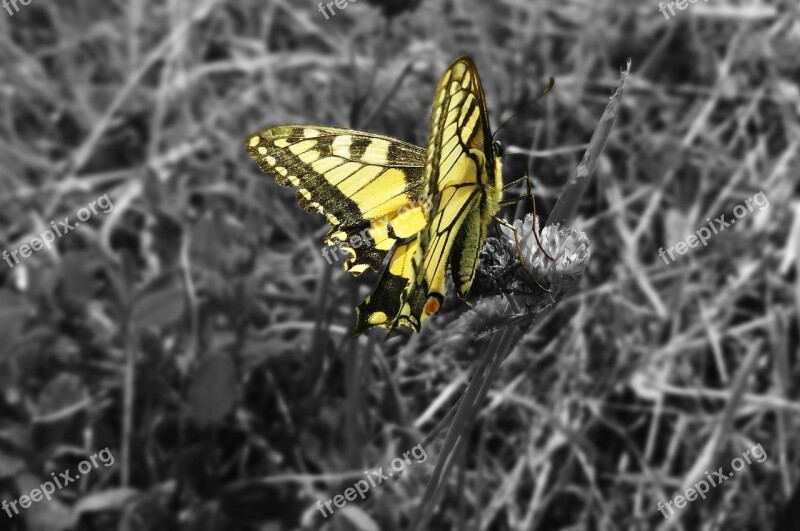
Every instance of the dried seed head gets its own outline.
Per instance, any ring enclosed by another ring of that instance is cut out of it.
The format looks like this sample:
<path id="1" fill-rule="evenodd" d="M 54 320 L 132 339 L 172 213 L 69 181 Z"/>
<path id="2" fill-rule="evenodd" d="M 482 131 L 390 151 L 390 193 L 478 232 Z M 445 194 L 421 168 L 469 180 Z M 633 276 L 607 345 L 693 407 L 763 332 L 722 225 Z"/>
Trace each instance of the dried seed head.
<path id="1" fill-rule="evenodd" d="M 456 335 L 463 334 L 463 338 L 478 337 L 512 326 L 527 327 L 532 323 L 538 314 L 559 301 L 561 297 L 578 283 L 590 258 L 589 242 L 585 234 L 577 230 L 556 225 L 546 227 L 540 235 L 541 246 L 553 259 L 548 258 L 539 246 L 532 231 L 533 217 L 529 215 L 523 220 L 518 220 L 513 224 L 517 235 L 509 228 L 500 225 L 502 233 L 497 237 L 488 237 L 481 253 L 476 280 L 469 295 L 481 297 L 449 330 Z M 520 266 L 520 253 L 525 259 L 525 269 Z"/>
<path id="2" fill-rule="evenodd" d="M 528 215 L 522 220 L 516 220 L 514 225 L 525 262 L 525 268 L 538 283 L 552 291 L 559 291 L 574 286 L 582 275 L 590 257 L 589 243 L 585 234 L 573 228 L 567 228 L 557 225 L 547 227 L 540 233 L 541 249 L 537 243 L 532 227 L 534 216 Z M 504 246 L 514 250 L 513 260 L 518 266 L 519 260 L 514 233 L 509 228 L 500 226 L 505 238 Z M 519 267 L 515 277 L 530 280 L 523 269 Z M 553 259 L 547 257 L 542 249 Z"/>

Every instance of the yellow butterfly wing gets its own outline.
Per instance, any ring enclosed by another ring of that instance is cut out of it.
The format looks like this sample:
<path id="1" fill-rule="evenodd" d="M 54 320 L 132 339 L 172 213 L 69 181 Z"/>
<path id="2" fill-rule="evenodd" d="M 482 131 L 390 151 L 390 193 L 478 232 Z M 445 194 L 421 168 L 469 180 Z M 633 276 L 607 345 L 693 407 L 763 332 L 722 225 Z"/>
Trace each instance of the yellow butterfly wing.
<path id="1" fill-rule="evenodd" d="M 484 95 L 474 62 L 463 56 L 452 63 L 438 84 L 431 115 L 429 144 L 427 150 L 423 193 L 432 199 L 426 228 L 419 234 L 411 267 L 414 271 L 414 281 L 408 284 L 395 325 L 406 325 L 418 331 L 428 316 L 438 312 L 445 295 L 446 265 L 450 261 L 453 278 L 460 296 L 465 297 L 472 286 L 480 250 L 484 242 L 488 223 L 497 212 L 502 190 L 502 167 L 493 150 Z"/>
<path id="2" fill-rule="evenodd" d="M 357 276 L 368 268 L 377 270 L 398 241 L 414 238 L 427 222 L 428 203 L 421 199 L 425 160 L 424 148 L 385 136 L 340 128 L 305 125 L 282 125 L 260 131 L 249 136 L 246 141 L 248 153 L 258 164 L 263 173 L 274 176 L 278 184 L 298 188 L 297 197 L 301 208 L 325 214 L 331 227 L 325 238 L 326 244 L 339 246 L 351 255 L 344 265 L 345 270 Z M 399 301 L 402 290 L 397 295 Z"/>
<path id="3" fill-rule="evenodd" d="M 345 248 L 351 255 L 344 268 L 356 275 L 369 268 L 377 270 L 389 254 L 389 261 L 374 291 L 357 308 L 356 335 L 374 327 L 407 326 L 418 332 L 427 317 L 438 312 L 445 295 L 446 266 L 449 260 L 459 295 L 465 298 L 472 284 L 488 223 L 497 211 L 502 189 L 501 165 L 492 148 L 484 96 L 476 68 L 468 57 L 456 59 L 439 81 L 433 105 L 427 149 L 384 136 L 333 127 L 297 125 L 278 126 L 255 133 L 246 140 L 248 151 L 264 173 L 275 176 L 278 184 L 300 188 L 297 193 L 300 206 L 325 214 L 331 226 L 325 242 Z M 371 236 L 371 245 L 359 246 L 365 234 Z"/>
<path id="4" fill-rule="evenodd" d="M 355 332 L 356 336 L 374 327 L 390 328 L 394 327 L 409 285 L 414 279 L 414 270 L 413 259 L 416 254 L 419 240 L 415 237 L 406 242 L 398 244 L 394 250 L 387 266 L 374 290 L 357 308 L 357 322 Z"/>

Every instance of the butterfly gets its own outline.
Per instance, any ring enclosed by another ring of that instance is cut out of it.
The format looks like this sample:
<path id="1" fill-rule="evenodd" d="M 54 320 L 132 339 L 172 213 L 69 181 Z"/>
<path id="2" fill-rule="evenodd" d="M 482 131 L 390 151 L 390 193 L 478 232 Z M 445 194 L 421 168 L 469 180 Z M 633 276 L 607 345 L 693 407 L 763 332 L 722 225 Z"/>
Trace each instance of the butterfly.
<path id="1" fill-rule="evenodd" d="M 373 292 L 357 308 L 356 335 L 375 327 L 393 328 L 404 325 L 419 333 L 426 319 L 440 311 L 446 292 L 445 283 L 448 263 L 458 296 L 466 299 L 475 278 L 480 251 L 486 237 L 488 225 L 500 209 L 503 186 L 499 144 L 492 141 L 483 89 L 473 60 L 461 56 L 450 65 L 438 82 L 431 113 L 428 144 L 425 148 L 373 133 L 316 125 L 281 125 L 256 132 L 245 140 L 248 152 L 264 173 L 275 177 L 277 184 L 296 187 L 299 206 L 325 215 L 331 227 L 324 242 L 342 248 L 350 255 L 343 268 L 356 276 L 368 269 L 378 271 L 388 256 L 388 262 Z"/>

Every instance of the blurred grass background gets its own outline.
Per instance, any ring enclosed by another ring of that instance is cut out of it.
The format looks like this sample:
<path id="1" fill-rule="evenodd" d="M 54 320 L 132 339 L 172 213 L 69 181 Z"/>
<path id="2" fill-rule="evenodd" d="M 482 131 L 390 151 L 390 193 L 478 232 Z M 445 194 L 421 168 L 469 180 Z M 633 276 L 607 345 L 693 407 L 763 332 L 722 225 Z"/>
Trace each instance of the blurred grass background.
<path id="1" fill-rule="evenodd" d="M 471 54 L 480 70 L 494 128 L 556 78 L 555 92 L 502 130 L 507 151 L 529 155 L 505 159 L 506 182 L 529 173 L 534 180 L 539 215 L 545 217 L 581 156 L 628 56 L 634 65 L 617 122 L 575 225 L 589 234 L 593 255 L 581 288 L 540 322 L 506 361 L 462 452 L 430 529 L 627 529 L 798 529 L 800 501 L 798 311 L 800 128 L 800 20 L 797 2 L 698 2 L 666 21 L 656 2 L 480 0 L 407 2 L 357 1 L 326 20 L 312 0 L 140 1 L 34 0 L 12 15 L 0 10 L 0 248 L 10 251 L 106 193 L 115 206 L 12 268 L 0 262 L 0 497 L 10 501 L 107 446 L 116 458 L 114 466 L 93 473 L 10 519 L 0 512 L 0 529 L 249 530 L 310 529 L 339 530 L 408 529 L 443 437 L 441 422 L 458 399 L 474 367 L 477 345 L 447 331 L 469 305 L 453 297 L 419 335 L 352 337 L 355 306 L 375 283 L 374 274 L 355 279 L 321 257 L 324 217 L 299 211 L 292 190 L 278 187 L 246 157 L 242 139 L 255 130 L 281 123 L 314 123 L 367 129 L 424 145 L 435 82 L 454 57 Z M 655 507 L 759 442 L 768 456 L 667 521 Z M 429 459 L 324 519 L 315 507 L 423 441 Z M 680 241 L 762 190 L 769 204 L 667 266 L 657 252 Z M 523 201 L 505 217 L 518 219 L 530 206 Z"/>

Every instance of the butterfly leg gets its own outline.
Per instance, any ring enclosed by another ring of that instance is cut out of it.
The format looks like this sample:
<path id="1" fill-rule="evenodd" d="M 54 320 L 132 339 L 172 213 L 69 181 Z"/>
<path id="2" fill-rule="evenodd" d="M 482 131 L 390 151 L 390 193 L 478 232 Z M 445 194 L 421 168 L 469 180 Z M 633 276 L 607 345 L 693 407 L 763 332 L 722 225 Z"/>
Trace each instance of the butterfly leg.
<path id="1" fill-rule="evenodd" d="M 518 202 L 528 198 L 527 194 L 522 196 L 516 197 L 512 199 L 506 200 L 504 200 L 498 203 L 499 207 L 502 208 L 518 203 Z"/>
<path id="2" fill-rule="evenodd" d="M 505 185 L 504 185 L 502 189 L 505 190 L 522 181 L 528 178 L 526 177 L 528 176 L 524 176 L 520 178 L 509 183 Z M 522 196 L 525 197 L 527 196 Z"/>
<path id="3" fill-rule="evenodd" d="M 526 175 L 527 196 L 530 197 L 533 210 L 533 223 L 532 230 L 534 234 L 538 247 L 551 262 L 555 259 L 549 255 L 543 248 L 539 239 L 538 230 L 538 220 L 536 212 L 536 206 L 534 197 L 531 188 L 530 181 Z"/>
<path id="4" fill-rule="evenodd" d="M 502 218 L 495 217 L 494 220 L 510 229 L 514 235 L 515 243 L 521 267 L 525 272 L 529 279 L 543 290 L 548 292 L 550 291 L 546 288 L 540 285 L 532 275 L 526 266 L 523 252 L 522 251 L 518 232 L 515 227 Z"/>
<path id="5" fill-rule="evenodd" d="M 530 182 L 527 176 L 526 176 L 513 182 L 518 182 L 523 179 L 526 179 L 527 192 L 525 195 L 508 200 L 502 201 L 499 204 L 500 208 L 514 204 L 524 199 L 530 198 L 533 209 L 533 219 L 536 220 L 536 207 L 534 197 L 530 186 Z M 537 227 L 532 227 L 535 239 L 539 248 L 550 261 L 555 261 L 543 248 L 539 239 Z"/>

